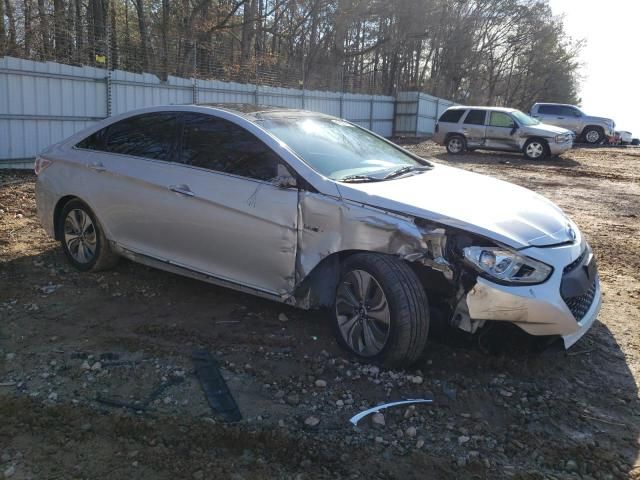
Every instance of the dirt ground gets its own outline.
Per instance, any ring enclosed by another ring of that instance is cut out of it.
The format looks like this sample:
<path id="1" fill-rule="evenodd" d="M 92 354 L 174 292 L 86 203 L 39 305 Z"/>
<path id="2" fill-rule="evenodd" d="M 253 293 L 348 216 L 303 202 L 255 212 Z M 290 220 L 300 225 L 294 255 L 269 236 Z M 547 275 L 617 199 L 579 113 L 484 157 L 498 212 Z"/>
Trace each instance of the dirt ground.
<path id="1" fill-rule="evenodd" d="M 548 161 L 528 162 L 518 155 L 477 153 L 451 157 L 442 148 L 427 142 L 408 147 L 439 162 L 499 177 L 537 191 L 560 205 L 582 227 L 597 255 L 605 300 L 598 322 L 569 352 L 551 351 L 535 353 L 519 348 L 519 335 L 499 337 L 513 349 L 488 348 L 474 339 L 459 336 L 431 341 L 418 365 L 410 371 L 393 371 L 355 362 L 336 345 L 324 312 L 306 312 L 124 261 L 111 271 L 97 274 L 76 273 L 65 261 L 57 243 L 45 236 L 36 216 L 32 173 L 0 172 L 0 476 L 23 479 L 111 478 L 115 479 L 236 478 L 450 478 L 589 479 L 640 478 L 640 397 L 640 149 L 578 149 Z M 240 423 L 226 424 L 211 411 L 194 373 L 190 355 L 196 350 L 208 350 L 222 363 L 223 373 L 244 417 Z M 407 398 L 433 398 L 433 404 L 385 410 L 383 426 L 366 419 L 354 428 L 347 420 L 360 410 L 382 402 Z M 101 404 L 97 397 L 142 402 L 160 383 L 176 379 L 143 412 Z M 466 195 L 452 186 L 451 195 Z"/>

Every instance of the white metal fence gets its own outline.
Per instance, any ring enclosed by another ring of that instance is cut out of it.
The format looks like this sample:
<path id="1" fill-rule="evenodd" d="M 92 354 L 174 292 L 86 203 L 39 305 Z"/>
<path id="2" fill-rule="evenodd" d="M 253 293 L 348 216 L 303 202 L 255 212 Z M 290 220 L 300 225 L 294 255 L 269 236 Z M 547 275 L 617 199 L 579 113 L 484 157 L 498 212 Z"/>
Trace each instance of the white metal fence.
<path id="1" fill-rule="evenodd" d="M 434 135 L 436 121 L 444 111 L 456 103 L 420 92 L 399 92 L 396 98 L 395 135 L 407 135 L 420 137 Z"/>
<path id="2" fill-rule="evenodd" d="M 29 167 L 38 153 L 47 146 L 68 136 L 104 118 L 140 107 L 169 104 L 213 103 L 247 103 L 305 109 L 334 115 L 354 122 L 387 137 L 394 135 L 432 135 L 436 117 L 452 103 L 417 92 L 401 92 L 397 98 L 389 96 L 313 91 L 208 80 L 201 80 L 171 77 L 164 81 L 152 74 L 140 74 L 116 70 L 112 71 L 86 66 L 78 67 L 50 62 L 39 62 L 3 56 L 0 60 L 0 166 L 7 168 Z"/>

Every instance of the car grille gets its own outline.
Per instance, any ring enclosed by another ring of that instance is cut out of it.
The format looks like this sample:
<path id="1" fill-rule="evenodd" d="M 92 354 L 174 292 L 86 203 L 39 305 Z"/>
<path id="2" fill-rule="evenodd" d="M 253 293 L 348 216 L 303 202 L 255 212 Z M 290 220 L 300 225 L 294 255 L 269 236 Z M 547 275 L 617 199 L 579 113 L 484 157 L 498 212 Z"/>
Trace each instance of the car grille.
<path id="1" fill-rule="evenodd" d="M 580 322 L 591 306 L 594 299 L 597 287 L 597 279 L 594 280 L 589 290 L 582 295 L 569 298 L 563 298 L 563 299 L 577 321 Z"/>
<path id="2" fill-rule="evenodd" d="M 579 256 L 578 258 L 568 265 L 564 267 L 563 272 L 565 274 L 570 272 L 580 265 L 584 259 L 587 253 L 588 249 L 585 247 L 582 252 Z"/>

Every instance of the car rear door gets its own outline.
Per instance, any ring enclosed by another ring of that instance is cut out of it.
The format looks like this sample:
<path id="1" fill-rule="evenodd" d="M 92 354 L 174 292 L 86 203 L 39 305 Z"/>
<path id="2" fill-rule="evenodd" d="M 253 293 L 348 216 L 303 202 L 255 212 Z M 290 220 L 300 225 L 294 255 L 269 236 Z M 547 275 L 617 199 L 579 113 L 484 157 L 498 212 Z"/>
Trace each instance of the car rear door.
<path id="1" fill-rule="evenodd" d="M 93 176 L 91 183 L 92 187 L 88 201 L 108 234 L 109 239 L 132 251 L 166 259 L 172 252 L 163 235 L 171 224 L 170 218 L 177 213 L 171 199 L 173 195 L 167 187 L 172 183 L 178 136 L 180 132 L 179 112 L 154 112 L 126 118 L 107 127 L 78 144 L 78 154 L 89 159 L 87 165 Z M 94 151 L 83 152 L 84 147 Z"/>
<path id="2" fill-rule="evenodd" d="M 462 122 L 462 131 L 466 137 L 467 147 L 473 148 L 483 146 L 485 143 L 486 128 L 485 124 L 486 120 L 486 110 L 480 109 L 470 109 Z"/>
<path id="3" fill-rule="evenodd" d="M 500 111 L 490 111 L 486 129 L 486 141 L 485 143 L 487 147 L 502 150 L 507 150 L 511 151 L 519 149 L 515 133 L 517 126 L 516 122 L 508 113 Z"/>

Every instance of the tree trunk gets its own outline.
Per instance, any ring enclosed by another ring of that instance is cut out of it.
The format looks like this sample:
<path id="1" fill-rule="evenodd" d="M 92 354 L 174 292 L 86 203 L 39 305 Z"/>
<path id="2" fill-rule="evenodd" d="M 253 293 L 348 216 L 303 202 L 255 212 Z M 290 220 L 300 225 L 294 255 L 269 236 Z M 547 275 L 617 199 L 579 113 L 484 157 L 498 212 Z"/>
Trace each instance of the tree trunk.
<path id="1" fill-rule="evenodd" d="M 4 22 L 4 2 L 0 1 L 0 19 L 3 19 L 0 22 L 0 55 L 6 55 L 6 43 L 7 43 L 5 27 Z"/>
<path id="2" fill-rule="evenodd" d="M 54 26 L 55 56 L 58 61 L 63 61 L 67 59 L 67 33 L 65 27 L 65 6 L 63 0 L 53 0 L 54 10 Z"/>
<path id="3" fill-rule="evenodd" d="M 170 6 L 169 1 L 171 0 L 162 0 L 162 48 L 163 52 L 162 65 L 163 70 L 161 75 L 164 80 L 168 79 L 169 71 L 169 42 L 168 38 L 169 34 L 169 10 Z"/>
<path id="4" fill-rule="evenodd" d="M 119 68 L 119 53 L 117 39 L 117 25 L 116 16 L 115 1 L 111 0 L 110 5 L 110 52 L 111 56 L 110 61 L 110 65 L 111 69 L 115 69 Z"/>
<path id="5" fill-rule="evenodd" d="M 83 52 L 84 48 L 84 31 L 82 21 L 82 0 L 75 0 L 75 42 L 76 58 L 76 62 L 81 62 L 81 59 L 84 58 Z"/>
<path id="6" fill-rule="evenodd" d="M 141 43 L 141 52 L 142 68 L 145 72 L 149 70 L 149 64 L 148 60 L 150 52 L 148 50 L 148 43 L 147 26 L 145 17 L 144 12 L 144 0 L 135 0 L 136 9 L 137 11 L 139 31 Z"/>
<path id="7" fill-rule="evenodd" d="M 41 46 L 40 46 L 43 59 L 49 59 L 50 45 L 50 35 L 48 16 L 45 7 L 44 0 L 38 0 L 39 29 Z"/>
<path id="8" fill-rule="evenodd" d="M 14 13 L 12 3 L 11 5 L 11 0 L 5 0 L 5 7 L 6 11 L 5 14 L 7 18 L 8 24 L 8 36 L 6 44 L 6 50 L 7 54 L 12 55 L 17 55 L 16 30 L 16 26 Z"/>
<path id="9" fill-rule="evenodd" d="M 249 62 L 252 53 L 252 49 L 255 39 L 256 28 L 255 24 L 257 13 L 257 0 L 248 0 L 245 2 L 244 9 L 241 43 L 241 67 L 243 71 Z"/>
<path id="10" fill-rule="evenodd" d="M 31 58 L 31 52 L 33 40 L 32 22 L 31 24 L 32 16 L 32 0 L 24 0 L 24 54 L 26 58 Z M 0 8 L 0 18 L 4 19 Z"/>

